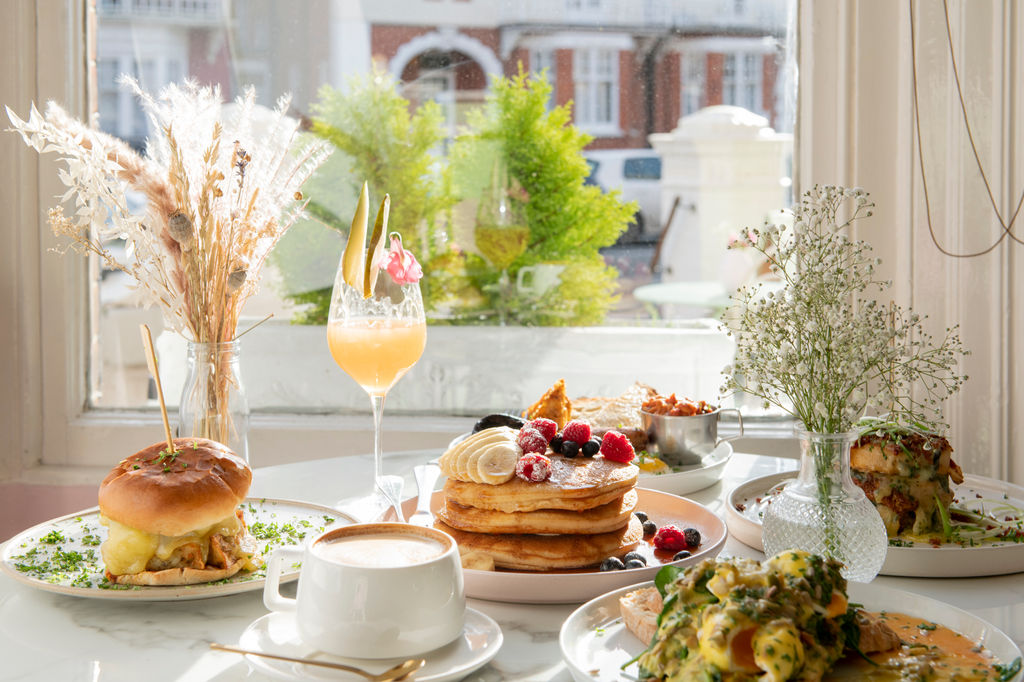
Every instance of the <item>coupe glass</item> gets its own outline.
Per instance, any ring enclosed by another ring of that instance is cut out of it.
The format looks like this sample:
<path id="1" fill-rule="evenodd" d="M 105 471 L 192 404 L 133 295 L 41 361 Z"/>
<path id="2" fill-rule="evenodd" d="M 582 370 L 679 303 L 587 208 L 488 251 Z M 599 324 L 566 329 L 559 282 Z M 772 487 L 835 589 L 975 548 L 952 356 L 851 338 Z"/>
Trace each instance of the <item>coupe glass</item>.
<path id="1" fill-rule="evenodd" d="M 400 501 L 402 481 L 400 476 L 383 476 L 381 433 L 383 404 L 388 391 L 421 358 L 426 342 L 426 322 L 420 290 L 417 283 L 398 285 L 384 269 L 380 270 L 371 296 L 367 297 L 344 281 L 340 262 L 331 299 L 327 333 L 328 346 L 336 363 L 368 393 L 372 403 L 374 428 L 374 482 L 370 494 L 340 501 L 339 507 L 361 520 L 373 520 L 392 507 L 401 521 Z"/>

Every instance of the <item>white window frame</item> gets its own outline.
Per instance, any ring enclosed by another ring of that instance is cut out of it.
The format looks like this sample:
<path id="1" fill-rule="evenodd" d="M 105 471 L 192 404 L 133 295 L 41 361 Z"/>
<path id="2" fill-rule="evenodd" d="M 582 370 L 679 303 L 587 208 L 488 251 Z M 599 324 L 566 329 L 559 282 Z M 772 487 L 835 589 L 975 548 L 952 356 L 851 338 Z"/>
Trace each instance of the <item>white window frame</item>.
<path id="1" fill-rule="evenodd" d="M 680 95 L 680 110 L 682 117 L 697 112 L 706 105 L 704 94 L 706 87 L 707 53 L 693 50 L 685 50 L 680 53 L 680 76 L 681 80 Z M 696 71 L 696 78 L 693 77 Z"/>
<path id="2" fill-rule="evenodd" d="M 573 51 L 574 102 L 573 106 L 574 122 L 579 128 L 596 137 L 607 137 L 620 136 L 622 132 L 619 122 L 619 98 L 620 94 L 619 67 L 619 51 L 613 48 L 597 47 L 580 47 Z M 609 88 L 609 110 L 607 119 L 598 119 L 597 113 L 602 85 Z M 608 60 L 608 72 L 598 72 L 598 63 L 604 59 Z"/>
<path id="3" fill-rule="evenodd" d="M 530 67 L 531 71 L 538 74 L 547 69 L 546 76 L 551 88 L 551 93 L 546 107 L 549 111 L 555 106 L 557 98 L 557 63 L 556 50 L 552 48 L 536 48 L 530 50 Z"/>
<path id="4" fill-rule="evenodd" d="M 1011 296 L 1014 251 L 1007 250 L 995 261 L 991 297 L 956 289 L 960 264 L 936 261 L 940 291 L 932 294 L 911 265 L 920 252 L 914 236 L 924 227 L 914 159 L 907 36 L 909 21 L 904 3 L 858 3 L 851 0 L 824 0 L 800 3 L 801 28 L 797 190 L 815 182 L 869 183 L 882 218 L 868 220 L 861 235 L 886 255 L 886 267 L 897 283 L 893 293 L 899 302 L 934 302 L 938 295 L 950 298 L 948 308 L 940 308 L 940 321 L 960 321 L 966 330 L 978 325 L 986 332 L 993 311 L 1012 316 L 1003 330 L 1015 329 L 1017 348 L 1005 349 L 998 333 L 990 333 L 989 346 L 974 349 L 981 377 L 974 372 L 951 419 L 961 444 L 977 438 L 990 459 L 977 473 L 1024 483 L 1024 435 L 1012 426 L 1024 420 L 1024 381 L 1013 359 L 1024 335 L 1024 301 Z M 81 463 L 116 460 L 161 437 L 155 415 L 131 412 L 98 414 L 85 412 L 85 376 L 89 345 L 86 293 L 87 260 L 52 254 L 57 242 L 45 223 L 45 210 L 62 190 L 52 157 L 39 157 L 12 134 L 0 136 L 0 150 L 15 182 L 0 183 L 0 231 L 8 248 L 0 249 L 0 316 L 9 323 L 0 328 L 0 352 L 7 361 L 0 366 L 0 424 L 8 444 L 0 458 L 0 477 L 8 478 L 29 471 L 51 481 L 72 481 Z M 0 59 L 16 67 L 18 77 L 0 82 L 0 100 L 24 114 L 30 101 L 60 100 L 79 117 L 89 111 L 85 73 L 85 2 L 13 3 L 0 27 Z M 364 419 L 280 416 L 255 418 L 252 433 L 258 449 L 300 459 L 369 451 L 370 435 Z M 386 432 L 386 448 L 440 447 L 470 420 L 429 420 L 411 425 L 392 419 Z M 1000 167 L 1024 178 L 1024 154 L 1009 149 Z M 1004 41 L 1005 22 L 995 22 L 991 33 L 966 38 L 981 41 Z M 1024 110 L 1024 94 L 1017 89 L 1012 107 L 1008 102 L 1002 112 Z M 1011 27 L 1016 37 L 1024 35 L 1024 17 Z M 80 480 L 95 483 L 98 466 Z M 1006 82 L 1019 82 L 1021 74 L 1007 73 Z M 914 231 L 891 227 L 914 225 Z"/>
<path id="5" fill-rule="evenodd" d="M 761 115 L 765 115 L 763 104 L 763 52 L 735 51 L 723 54 L 722 81 L 722 103 L 726 105 L 738 106 Z M 748 101 L 746 94 L 749 88 L 753 88 L 753 102 Z M 752 74 L 748 66 L 752 59 L 755 65 Z M 732 97 L 727 97 L 727 93 L 731 87 Z M 730 63 L 732 68 L 727 68 Z"/>

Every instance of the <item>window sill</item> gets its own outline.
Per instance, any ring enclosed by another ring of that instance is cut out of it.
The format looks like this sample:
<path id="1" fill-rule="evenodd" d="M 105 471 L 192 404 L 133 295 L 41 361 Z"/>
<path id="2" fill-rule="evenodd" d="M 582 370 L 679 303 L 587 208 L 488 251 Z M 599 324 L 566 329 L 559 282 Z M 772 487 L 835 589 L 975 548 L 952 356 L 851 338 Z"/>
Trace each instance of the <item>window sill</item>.
<path id="1" fill-rule="evenodd" d="M 604 124 L 585 124 L 576 122 L 575 125 L 582 131 L 596 138 L 615 138 L 624 136 L 624 132 L 619 126 Z"/>

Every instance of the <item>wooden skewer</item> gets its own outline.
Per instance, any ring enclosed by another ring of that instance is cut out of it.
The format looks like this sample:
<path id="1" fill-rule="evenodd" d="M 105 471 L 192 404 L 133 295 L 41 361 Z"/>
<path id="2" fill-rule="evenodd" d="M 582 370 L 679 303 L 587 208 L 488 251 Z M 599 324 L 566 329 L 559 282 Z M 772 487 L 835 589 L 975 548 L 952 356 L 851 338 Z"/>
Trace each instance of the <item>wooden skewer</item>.
<path id="1" fill-rule="evenodd" d="M 146 355 L 147 366 L 154 379 L 157 391 L 162 418 L 168 445 L 168 452 L 173 453 L 175 448 L 171 431 L 160 378 L 153 344 L 150 330 L 146 324 L 140 324 L 140 331 Z"/>

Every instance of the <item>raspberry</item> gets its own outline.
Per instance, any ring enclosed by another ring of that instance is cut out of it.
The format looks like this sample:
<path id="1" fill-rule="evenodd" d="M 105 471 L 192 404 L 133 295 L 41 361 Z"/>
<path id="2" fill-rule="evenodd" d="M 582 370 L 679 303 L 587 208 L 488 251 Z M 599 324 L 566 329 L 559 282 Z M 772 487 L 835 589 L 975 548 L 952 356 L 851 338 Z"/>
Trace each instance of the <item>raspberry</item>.
<path id="1" fill-rule="evenodd" d="M 590 425 L 585 422 L 577 420 L 572 420 L 564 427 L 561 434 L 564 440 L 572 441 L 579 444 L 583 444 L 590 440 L 592 434 Z"/>
<path id="2" fill-rule="evenodd" d="M 529 482 L 541 482 L 545 480 L 550 476 L 552 469 L 550 460 L 542 454 L 528 453 L 519 458 L 516 465 L 516 475 L 522 479 Z"/>
<path id="3" fill-rule="evenodd" d="M 547 449 L 548 445 L 548 441 L 541 432 L 534 428 L 528 427 L 524 427 L 520 431 L 516 441 L 524 453 L 544 453 Z"/>
<path id="4" fill-rule="evenodd" d="M 675 553 L 687 549 L 688 545 L 683 531 L 673 525 L 665 525 L 660 528 L 653 539 L 653 543 L 657 549 L 668 551 Z"/>
<path id="5" fill-rule="evenodd" d="M 619 432 L 614 430 L 610 430 L 604 436 L 600 448 L 601 454 L 608 460 L 624 463 L 628 463 L 633 460 L 635 453 L 632 445 L 626 436 Z"/>
<path id="6" fill-rule="evenodd" d="M 555 421 L 545 418 L 537 418 L 528 422 L 525 427 L 533 428 L 540 432 L 546 440 L 548 443 L 558 434 L 558 428 Z"/>

